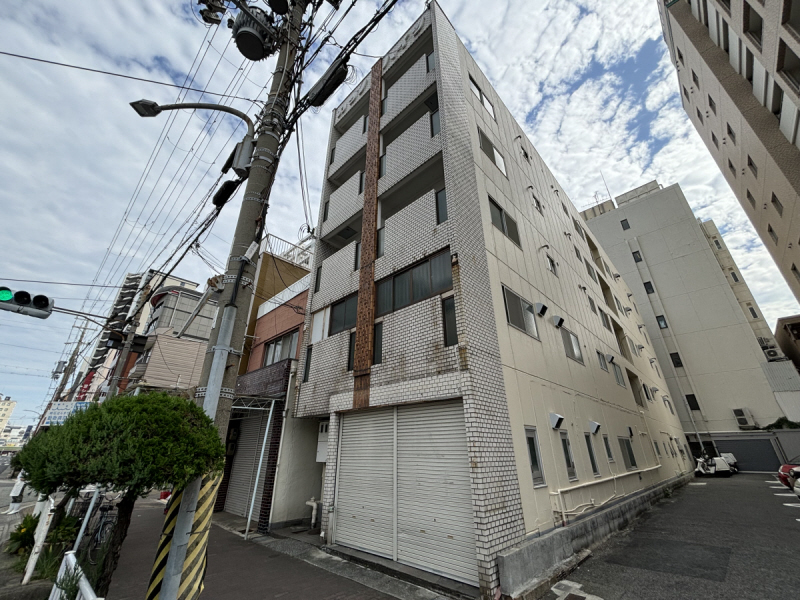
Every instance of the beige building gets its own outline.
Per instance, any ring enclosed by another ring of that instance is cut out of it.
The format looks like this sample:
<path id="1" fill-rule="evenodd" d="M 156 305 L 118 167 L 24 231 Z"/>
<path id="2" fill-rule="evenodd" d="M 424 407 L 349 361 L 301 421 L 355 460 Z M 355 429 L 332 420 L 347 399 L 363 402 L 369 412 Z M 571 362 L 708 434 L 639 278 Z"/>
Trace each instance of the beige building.
<path id="1" fill-rule="evenodd" d="M 779 318 L 776 324 L 775 335 L 776 342 L 783 353 L 792 360 L 796 368 L 800 369 L 800 315 L 795 315 L 791 316 Z"/>
<path id="2" fill-rule="evenodd" d="M 683 106 L 795 296 L 800 299 L 800 183 L 800 109 L 800 0 L 716 0 L 666 1 L 658 0 L 665 40 L 677 72 Z"/>
<path id="3" fill-rule="evenodd" d="M 4 430 L 7 425 L 16 406 L 17 402 L 12 400 L 10 396 L 4 396 L 0 393 L 0 431 Z"/>
<path id="4" fill-rule="evenodd" d="M 699 452 L 698 436 L 710 450 L 734 452 L 743 470 L 772 471 L 784 460 L 783 451 L 770 433 L 752 433 L 784 416 L 794 419 L 800 415 L 800 377 L 793 365 L 779 349 L 756 302 L 713 221 L 697 221 L 678 184 L 663 189 L 655 180 L 616 198 L 617 207 L 611 200 L 581 213 L 633 292 L 632 298 L 650 337 L 673 399 L 695 452 Z"/>

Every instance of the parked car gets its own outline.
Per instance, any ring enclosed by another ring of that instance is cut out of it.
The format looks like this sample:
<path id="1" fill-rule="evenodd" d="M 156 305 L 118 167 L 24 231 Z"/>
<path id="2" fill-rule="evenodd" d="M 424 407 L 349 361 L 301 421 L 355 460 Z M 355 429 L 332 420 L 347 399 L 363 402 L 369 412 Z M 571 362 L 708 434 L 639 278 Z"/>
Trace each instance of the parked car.
<path id="1" fill-rule="evenodd" d="M 796 467 L 800 467 L 800 455 L 794 457 L 787 463 L 782 465 L 779 469 L 778 474 L 778 478 L 780 482 L 791 490 L 792 486 L 789 476 L 789 472 L 792 468 Z"/>
<path id="2" fill-rule="evenodd" d="M 793 490 L 800 500 L 800 467 L 796 467 L 789 470 L 788 477 L 790 482 Z"/>

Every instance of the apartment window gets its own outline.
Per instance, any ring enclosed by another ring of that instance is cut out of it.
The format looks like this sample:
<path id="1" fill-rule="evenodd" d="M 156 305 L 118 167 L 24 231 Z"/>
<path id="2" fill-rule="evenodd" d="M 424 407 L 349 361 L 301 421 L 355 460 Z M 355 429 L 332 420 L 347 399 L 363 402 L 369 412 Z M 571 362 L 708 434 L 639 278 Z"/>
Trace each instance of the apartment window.
<path id="1" fill-rule="evenodd" d="M 309 379 L 311 365 L 312 351 L 312 346 L 308 346 L 307 348 L 304 368 L 303 377 L 303 382 L 307 382 Z"/>
<path id="2" fill-rule="evenodd" d="M 609 439 L 607 435 L 603 435 L 603 440 L 607 458 L 609 462 L 615 462 L 614 459 Z"/>
<path id="3" fill-rule="evenodd" d="M 746 190 L 746 196 L 752 207 L 755 208 L 755 199 L 749 190 L 750 189 Z"/>
<path id="4" fill-rule="evenodd" d="M 712 97 L 708 94 L 708 103 L 709 107 L 714 114 L 716 115 L 717 111 L 716 108 L 716 104 Z"/>
<path id="5" fill-rule="evenodd" d="M 495 120 L 495 115 L 492 103 L 491 103 L 471 76 L 470 77 L 470 86 L 472 91 L 480 100 L 482 104 L 493 118 Z"/>
<path id="6" fill-rule="evenodd" d="M 533 306 L 531 304 L 509 289 L 503 286 L 506 315 L 508 323 L 517 328 L 538 339 L 538 333 Z"/>
<path id="7" fill-rule="evenodd" d="M 704 122 L 703 117 L 701 112 L 698 107 L 697 109 L 696 107 L 696 112 L 698 119 L 702 125 Z"/>
<path id="8" fill-rule="evenodd" d="M 526 428 L 526 436 L 529 456 L 533 483 L 534 487 L 546 485 L 545 483 L 541 461 L 537 434 L 535 428 Z"/>
<path id="9" fill-rule="evenodd" d="M 521 151 L 524 159 L 530 164 L 530 157 L 528 153 L 524 147 L 521 147 Z"/>
<path id="10" fill-rule="evenodd" d="M 633 254 L 633 258 L 636 263 L 641 262 L 643 261 L 640 251 L 633 251 L 632 256 Z"/>
<path id="11" fill-rule="evenodd" d="M 521 243 L 516 221 L 509 216 L 490 196 L 489 198 L 490 212 L 492 224 L 520 247 Z"/>
<path id="12" fill-rule="evenodd" d="M 684 86 L 682 86 L 684 95 L 687 101 L 688 99 L 689 101 L 689 93 L 686 87 Z"/>
<path id="13" fill-rule="evenodd" d="M 323 222 L 327 221 L 329 212 L 329 201 L 325 201 L 323 209 Z"/>
<path id="14" fill-rule="evenodd" d="M 652 397 L 650 393 L 649 389 L 646 384 L 643 384 L 642 387 L 645 396 L 648 401 L 652 401 Z"/>
<path id="15" fill-rule="evenodd" d="M 336 150 L 335 146 L 331 148 L 330 156 L 330 160 L 329 163 L 332 164 L 334 163 L 335 157 L 335 150 Z"/>
<path id="16" fill-rule="evenodd" d="M 299 333 L 299 330 L 295 330 L 265 344 L 263 359 L 263 366 L 267 366 L 286 359 L 290 358 L 294 359 L 296 356 Z"/>
<path id="17" fill-rule="evenodd" d="M 580 252 L 576 245 L 575 247 L 574 245 L 575 254 L 579 261 L 581 261 L 583 260 Z"/>
<path id="18" fill-rule="evenodd" d="M 575 230 L 581 238 L 585 241 L 586 237 L 583 229 L 576 219 L 573 216 L 573 223 Z"/>
<path id="19" fill-rule="evenodd" d="M 783 212 L 783 206 L 781 202 L 779 200 L 773 192 L 771 198 L 771 203 L 780 216 L 782 216 Z"/>
<path id="20" fill-rule="evenodd" d="M 653 442 L 655 450 L 659 458 L 661 457 L 661 451 L 657 441 L 655 441 Z"/>
<path id="21" fill-rule="evenodd" d="M 368 127 L 369 115 L 365 115 L 363 118 L 362 127 L 362 134 L 367 133 L 368 131 Z"/>
<path id="22" fill-rule="evenodd" d="M 597 311 L 594 300 L 589 296 L 587 296 L 589 303 L 590 309 L 593 313 L 597 314 Z"/>
<path id="23" fill-rule="evenodd" d="M 729 123 L 726 123 L 727 134 L 728 136 L 731 140 L 734 145 L 736 145 L 736 136 Z"/>
<path id="24" fill-rule="evenodd" d="M 645 282 L 644 283 L 644 287 L 647 294 L 651 294 L 655 293 L 655 291 L 652 282 L 648 281 L 647 281 Z"/>
<path id="25" fill-rule="evenodd" d="M 356 241 L 355 250 L 354 270 L 356 270 L 360 269 L 361 247 L 361 243 Z"/>
<path id="26" fill-rule="evenodd" d="M 762 44 L 762 39 L 763 21 L 760 15 L 746 2 L 744 2 L 744 29 L 749 38 L 754 42 L 760 51 Z"/>
<path id="27" fill-rule="evenodd" d="M 717 138 L 715 134 L 712 131 L 711 135 L 711 139 L 716 148 L 719 148 L 719 143 Z"/>
<path id="28" fill-rule="evenodd" d="M 695 86 L 699 89 L 700 85 L 699 79 L 697 75 L 693 69 L 691 72 L 692 76 L 692 80 Z"/>
<path id="29" fill-rule="evenodd" d="M 735 179 L 736 175 L 736 171 L 735 168 L 730 159 L 728 159 L 728 166 L 729 170 L 734 177 Z"/>
<path id="30" fill-rule="evenodd" d="M 577 479 L 576 471 L 567 431 L 560 431 L 560 438 L 569 480 L 573 480 Z"/>
<path id="31" fill-rule="evenodd" d="M 731 277 L 734 282 L 737 283 L 740 281 L 739 278 L 736 273 L 732 271 L 731 273 Z"/>
<path id="32" fill-rule="evenodd" d="M 699 411 L 700 409 L 699 404 L 694 394 L 687 394 L 685 397 L 690 409 L 693 411 Z"/>
<path id="33" fill-rule="evenodd" d="M 598 282 L 598 278 L 595 270 L 592 266 L 588 259 L 584 259 L 585 264 L 587 271 L 587 272 L 592 279 L 596 282 Z"/>
<path id="34" fill-rule="evenodd" d="M 658 325 L 660 329 L 664 329 L 668 328 L 667 322 L 664 316 L 662 315 L 657 315 L 656 318 Z"/>
<path id="35" fill-rule="evenodd" d="M 776 245 L 778 244 L 778 237 L 776 233 L 773 229 L 769 223 L 768 225 L 768 233 Z"/>
<path id="36" fill-rule="evenodd" d="M 566 206 L 562 201 L 561 206 L 562 204 L 562 209 L 565 215 L 569 215 L 569 214 L 568 210 Z"/>
<path id="37" fill-rule="evenodd" d="M 585 433 L 584 435 L 590 460 L 592 471 L 595 476 L 599 476 L 600 474 L 593 447 L 590 433 Z"/>
<path id="38" fill-rule="evenodd" d="M 679 61 L 685 66 L 684 58 L 682 52 L 676 46 L 676 50 Z"/>
<path id="39" fill-rule="evenodd" d="M 607 274 L 609 278 L 613 277 L 612 273 L 608 265 L 605 261 L 606 260 L 601 259 L 601 261 L 604 267 Z"/>
<path id="40" fill-rule="evenodd" d="M 614 299 L 618 310 L 620 314 L 627 316 L 627 314 L 624 309 L 620 302 L 616 296 L 614 296 Z"/>
<path id="41" fill-rule="evenodd" d="M 608 316 L 602 309 L 598 307 L 598 310 L 600 314 L 601 321 L 604 327 L 610 331 L 612 331 L 610 320 Z"/>
<path id="42" fill-rule="evenodd" d="M 385 153 L 379 157 L 379 178 L 383 177 L 385 175 L 386 169 L 386 155 Z"/>
<path id="43" fill-rule="evenodd" d="M 384 249 L 385 231 L 383 227 L 382 227 L 377 230 L 376 245 L 376 258 L 381 258 L 384 254 Z"/>
<path id="44" fill-rule="evenodd" d="M 669 409 L 670 413 L 674 415 L 674 410 L 671 403 L 667 398 L 666 396 L 663 396 L 662 399 L 666 407 Z"/>
<path id="45" fill-rule="evenodd" d="M 607 362 L 604 354 L 599 351 L 596 351 L 600 368 L 605 371 L 607 372 L 609 371 Z"/>
<path id="46" fill-rule="evenodd" d="M 435 70 L 435 54 L 436 53 L 432 52 L 426 56 L 426 68 L 427 72 L 431 72 Z"/>
<path id="47" fill-rule="evenodd" d="M 584 364 L 579 340 L 575 334 L 563 327 L 561 327 L 562 340 L 565 347 L 566 355 L 579 363 Z"/>
<path id="48" fill-rule="evenodd" d="M 314 293 L 315 293 L 319 292 L 320 288 L 321 280 L 321 276 L 322 266 L 320 265 L 321 266 L 317 267 L 315 276 Z"/>
<path id="49" fill-rule="evenodd" d="M 376 284 L 376 316 L 381 316 L 400 309 L 425 299 L 439 294 L 452 288 L 452 268 L 449 250 L 445 250 L 406 270 L 384 279 Z"/>
<path id="50" fill-rule="evenodd" d="M 440 113 L 438 109 L 430 114 L 430 119 L 431 137 L 434 137 L 440 133 Z"/>
<path id="51" fill-rule="evenodd" d="M 619 443 L 626 469 L 630 470 L 636 468 L 637 465 L 633 449 L 629 438 L 619 438 Z"/>
<path id="52" fill-rule="evenodd" d="M 627 219 L 624 219 L 620 221 L 623 230 L 627 230 L 631 228 Z"/>
<path id="53" fill-rule="evenodd" d="M 541 214 L 543 214 L 543 208 L 541 202 L 535 194 L 532 194 L 534 207 Z"/>
<path id="54" fill-rule="evenodd" d="M 797 268 L 795 264 L 793 263 L 790 270 L 797 280 L 800 282 L 800 272 Z"/>
<path id="55" fill-rule="evenodd" d="M 548 270 L 552 272 L 553 274 L 557 276 L 558 274 L 557 269 L 557 265 L 555 261 L 550 255 L 546 255 L 547 265 Z"/>
<path id="56" fill-rule="evenodd" d="M 356 332 L 351 332 L 349 338 L 349 343 L 347 365 L 347 372 L 354 370 L 354 357 L 356 341 Z"/>
<path id="57" fill-rule="evenodd" d="M 674 353 L 670 353 L 670 357 L 672 361 L 674 367 L 678 368 L 683 367 L 683 364 L 681 359 L 679 355 L 679 353 L 675 352 Z"/>
<path id="58" fill-rule="evenodd" d="M 383 322 L 379 322 L 374 325 L 373 344 L 373 364 L 382 364 L 382 338 Z"/>
<path id="59" fill-rule="evenodd" d="M 747 165 L 755 177 L 757 177 L 758 173 L 758 171 L 757 167 L 749 154 L 747 157 Z"/>
<path id="60" fill-rule="evenodd" d="M 364 189 L 365 181 L 365 171 L 361 171 L 359 174 L 359 183 L 358 192 L 359 194 L 363 193 Z"/>
<path id="61" fill-rule="evenodd" d="M 447 190 L 443 189 L 436 192 L 436 212 L 437 224 L 441 224 L 448 219 L 446 195 L 446 191 Z"/>
<path id="62" fill-rule="evenodd" d="M 779 64 L 779 71 L 786 77 L 788 81 L 796 90 L 800 90 L 800 57 L 787 45 L 785 41 L 780 40 L 778 56 L 783 56 L 782 64 Z M 797 9 L 791 12 L 796 13 Z"/>
<path id="63" fill-rule="evenodd" d="M 632 339 L 626 336 L 632 355 L 637 356 L 639 356 L 639 352 L 637 348 L 635 343 L 632 340 Z"/>
<path id="64" fill-rule="evenodd" d="M 385 114 L 388 97 L 384 97 L 381 101 L 380 110 L 380 114 L 381 116 Z"/>
<path id="65" fill-rule="evenodd" d="M 352 329 L 356 324 L 358 294 L 356 293 L 332 305 L 331 310 L 329 335 L 333 335 L 346 330 Z"/>
<path id="66" fill-rule="evenodd" d="M 480 146 L 483 151 L 486 155 L 498 168 L 504 175 L 507 175 L 503 156 L 495 147 L 493 143 L 489 139 L 480 128 L 478 130 Z"/>
<path id="67" fill-rule="evenodd" d="M 748 309 L 752 317 L 752 318 L 757 319 L 758 317 L 758 316 L 754 308 L 752 307 L 748 307 Z"/>
<path id="68" fill-rule="evenodd" d="M 450 296 L 442 301 L 443 326 L 444 338 L 444 343 L 445 347 L 453 346 L 458 343 L 457 327 L 456 322 L 454 296 Z"/>

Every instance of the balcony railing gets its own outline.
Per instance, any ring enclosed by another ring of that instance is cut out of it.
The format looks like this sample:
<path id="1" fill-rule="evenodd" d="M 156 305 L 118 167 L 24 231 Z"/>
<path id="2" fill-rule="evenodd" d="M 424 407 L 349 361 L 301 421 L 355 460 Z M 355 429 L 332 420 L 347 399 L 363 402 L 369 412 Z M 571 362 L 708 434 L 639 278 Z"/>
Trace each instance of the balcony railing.
<path id="1" fill-rule="evenodd" d="M 297 245 L 277 237 L 272 234 L 268 234 L 262 245 L 262 252 L 266 252 L 293 264 L 310 270 L 313 260 L 313 246 L 309 243 L 314 240 L 308 240 L 308 245 Z"/>
<path id="2" fill-rule="evenodd" d="M 284 397 L 287 391 L 292 360 L 289 358 L 265 367 L 260 368 L 239 376 L 236 383 L 236 397 L 248 397 L 269 398 Z"/>

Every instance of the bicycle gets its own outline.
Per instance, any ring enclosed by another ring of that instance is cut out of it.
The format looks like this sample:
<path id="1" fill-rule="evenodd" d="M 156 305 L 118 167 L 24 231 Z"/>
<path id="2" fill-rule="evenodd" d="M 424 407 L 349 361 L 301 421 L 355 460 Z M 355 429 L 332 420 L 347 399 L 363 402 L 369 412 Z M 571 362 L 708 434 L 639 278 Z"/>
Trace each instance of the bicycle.
<path id="1" fill-rule="evenodd" d="M 113 500 L 109 500 L 109 504 L 101 504 L 98 509 L 100 515 L 100 519 L 91 536 L 87 551 L 87 558 L 90 564 L 96 565 L 99 558 L 101 558 L 105 547 L 112 535 L 117 522 L 117 518 L 115 514 L 109 514 L 117 508 L 112 504 Z"/>

